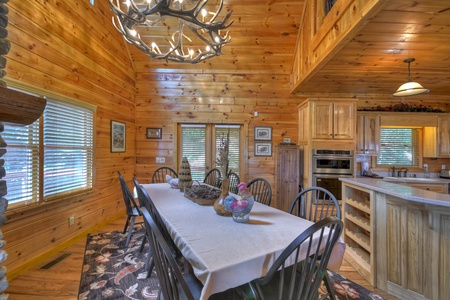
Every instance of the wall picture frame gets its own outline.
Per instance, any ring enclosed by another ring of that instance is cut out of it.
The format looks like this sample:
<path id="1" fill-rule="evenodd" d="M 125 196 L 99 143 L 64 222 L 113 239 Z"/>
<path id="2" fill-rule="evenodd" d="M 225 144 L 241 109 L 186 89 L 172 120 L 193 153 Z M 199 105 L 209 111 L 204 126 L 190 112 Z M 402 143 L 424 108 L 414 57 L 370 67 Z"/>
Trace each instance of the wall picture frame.
<path id="1" fill-rule="evenodd" d="M 162 137 L 162 128 L 146 128 L 146 138 L 149 139 L 161 139 Z"/>
<path id="2" fill-rule="evenodd" d="M 272 127 L 266 126 L 255 126 L 254 129 L 254 140 L 258 140 L 271 141 L 272 139 Z"/>
<path id="3" fill-rule="evenodd" d="M 270 142 L 255 142 L 254 147 L 254 155 L 257 156 L 268 156 L 268 157 L 272 156 L 272 143 Z"/>
<path id="4" fill-rule="evenodd" d="M 111 152 L 114 153 L 121 152 L 125 152 L 126 150 L 126 124 L 118 121 L 111 120 L 111 129 L 110 127 L 111 135 Z"/>

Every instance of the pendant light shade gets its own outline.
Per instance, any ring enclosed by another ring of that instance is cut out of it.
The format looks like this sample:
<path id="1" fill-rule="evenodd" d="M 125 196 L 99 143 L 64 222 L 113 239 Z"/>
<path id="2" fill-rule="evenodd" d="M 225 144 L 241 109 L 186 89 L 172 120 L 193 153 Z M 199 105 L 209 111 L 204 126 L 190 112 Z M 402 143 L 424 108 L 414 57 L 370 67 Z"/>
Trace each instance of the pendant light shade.
<path id="1" fill-rule="evenodd" d="M 416 60 L 413 58 L 409 58 L 403 61 L 408 64 L 408 75 L 407 82 L 401 85 L 398 89 L 392 96 L 397 97 L 402 97 L 418 95 L 427 93 L 431 90 L 425 89 L 422 85 L 416 82 L 411 81 L 410 70 L 410 63 Z"/>

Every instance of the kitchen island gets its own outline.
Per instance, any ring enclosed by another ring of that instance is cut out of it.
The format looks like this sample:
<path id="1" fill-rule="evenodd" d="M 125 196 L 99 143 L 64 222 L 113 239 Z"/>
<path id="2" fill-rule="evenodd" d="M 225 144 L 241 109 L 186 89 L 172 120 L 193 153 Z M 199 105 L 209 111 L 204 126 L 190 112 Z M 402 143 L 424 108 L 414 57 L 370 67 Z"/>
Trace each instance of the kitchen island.
<path id="1" fill-rule="evenodd" d="M 363 178 L 341 178 L 343 189 L 343 201 L 344 239 L 347 244 L 346 259 L 373 285 L 401 299 L 449 299 L 450 291 L 450 236 L 450 195 L 416 188 L 379 179 Z"/>

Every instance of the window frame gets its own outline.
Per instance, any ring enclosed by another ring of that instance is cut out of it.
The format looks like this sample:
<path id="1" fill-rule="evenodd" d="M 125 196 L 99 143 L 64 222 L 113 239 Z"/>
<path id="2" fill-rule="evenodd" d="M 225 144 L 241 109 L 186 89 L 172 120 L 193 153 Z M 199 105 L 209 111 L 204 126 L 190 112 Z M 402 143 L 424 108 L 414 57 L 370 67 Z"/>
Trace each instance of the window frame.
<path id="1" fill-rule="evenodd" d="M 91 164 L 90 187 L 82 189 L 77 188 L 77 189 L 59 193 L 55 195 L 51 195 L 44 197 L 44 143 L 44 135 L 43 131 L 44 125 L 44 112 L 36 122 L 38 122 L 39 132 L 40 136 L 38 145 L 39 149 L 39 165 L 36 170 L 33 168 L 31 172 L 34 173 L 38 172 L 39 176 L 37 185 L 38 191 L 33 193 L 33 195 L 37 195 L 38 199 L 34 199 L 17 202 L 9 205 L 6 212 L 32 209 L 39 205 L 39 206 L 47 203 L 52 203 L 76 196 L 85 195 L 92 192 L 95 184 L 95 146 L 96 138 L 95 123 L 97 106 L 89 103 L 74 99 L 61 95 L 36 87 L 24 83 L 13 79 L 4 79 L 9 88 L 40 97 L 64 104 L 73 105 L 92 111 L 92 135 Z M 7 194 L 4 198 L 8 198 Z"/>
<path id="2" fill-rule="evenodd" d="M 173 126 L 177 129 L 174 132 L 174 139 L 175 143 L 174 148 L 174 161 L 177 163 L 175 167 L 177 171 L 181 163 L 181 158 L 178 152 L 181 148 L 181 140 L 182 136 L 181 131 L 181 125 L 184 124 L 201 125 L 203 124 L 211 126 L 206 126 L 206 135 L 212 137 L 206 139 L 206 155 L 208 155 L 214 160 L 216 156 L 216 150 L 211 143 L 215 135 L 214 125 L 239 125 L 241 129 L 240 130 L 240 161 L 239 176 L 241 181 L 245 181 L 248 176 L 248 159 L 244 159 L 248 156 L 248 123 L 224 122 L 214 122 L 198 120 L 197 122 L 175 122 Z M 211 166 L 215 167 L 214 161 L 211 161 L 210 164 Z M 206 164 L 210 163 L 207 160 Z"/>

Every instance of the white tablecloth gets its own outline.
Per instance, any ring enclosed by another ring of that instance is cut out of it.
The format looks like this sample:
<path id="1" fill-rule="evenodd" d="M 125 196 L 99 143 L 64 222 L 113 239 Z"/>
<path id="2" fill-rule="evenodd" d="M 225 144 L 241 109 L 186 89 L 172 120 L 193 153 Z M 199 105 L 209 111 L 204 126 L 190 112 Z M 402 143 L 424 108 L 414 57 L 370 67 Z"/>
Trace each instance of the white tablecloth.
<path id="1" fill-rule="evenodd" d="M 143 184 L 164 220 L 172 237 L 184 256 L 193 266 L 194 273 L 204 285 L 202 292 L 201 299 L 208 299 L 210 295 L 238 286 L 265 275 L 267 271 L 276 258 L 296 237 L 313 223 L 268 206 L 255 202 L 250 217 L 250 223 L 238 223 L 233 221 L 231 217 L 225 217 L 217 215 L 212 206 L 201 206 L 184 197 L 178 189 L 171 189 L 167 183 L 159 184 Z"/>

